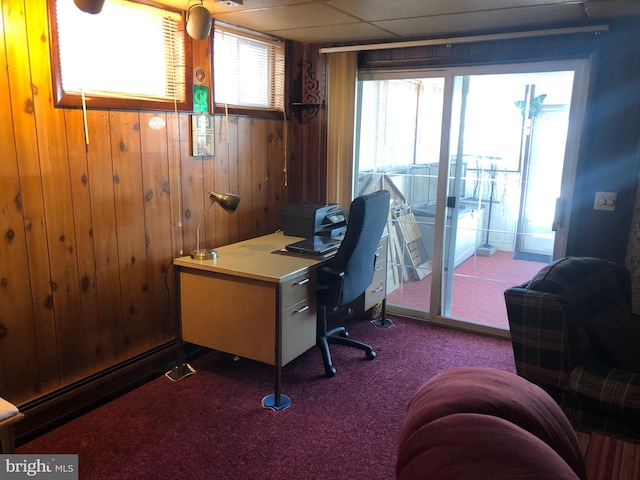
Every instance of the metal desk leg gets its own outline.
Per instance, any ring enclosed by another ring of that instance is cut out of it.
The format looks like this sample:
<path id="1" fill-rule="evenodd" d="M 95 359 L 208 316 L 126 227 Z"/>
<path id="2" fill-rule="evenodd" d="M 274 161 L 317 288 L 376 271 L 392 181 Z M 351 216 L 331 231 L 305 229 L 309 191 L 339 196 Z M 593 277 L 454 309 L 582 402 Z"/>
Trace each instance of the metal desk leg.
<path id="1" fill-rule="evenodd" d="M 381 315 L 379 319 L 373 320 L 370 322 L 375 326 L 381 328 L 388 328 L 394 325 L 394 323 L 386 318 L 386 298 L 382 299 L 382 304 Z"/>
<path id="2" fill-rule="evenodd" d="M 179 310 L 178 317 L 177 336 L 176 341 L 178 348 L 178 363 L 173 369 L 165 373 L 166 377 L 173 381 L 177 381 L 182 379 L 187 376 L 194 374 L 195 370 L 186 362 L 186 355 L 184 343 L 182 336 L 182 324 L 181 313 Z M 176 291 L 177 305 L 180 306 L 180 275 L 179 268 L 174 267 L 175 268 L 175 279 Z"/>
<path id="3" fill-rule="evenodd" d="M 275 411 L 283 410 L 287 408 L 291 405 L 291 401 L 289 397 L 281 393 L 281 379 L 282 357 L 282 323 L 280 306 L 280 302 L 277 301 L 276 327 L 275 332 L 276 336 L 275 343 L 274 388 L 274 394 L 267 395 L 262 400 L 261 404 L 263 408 L 269 408 Z"/>

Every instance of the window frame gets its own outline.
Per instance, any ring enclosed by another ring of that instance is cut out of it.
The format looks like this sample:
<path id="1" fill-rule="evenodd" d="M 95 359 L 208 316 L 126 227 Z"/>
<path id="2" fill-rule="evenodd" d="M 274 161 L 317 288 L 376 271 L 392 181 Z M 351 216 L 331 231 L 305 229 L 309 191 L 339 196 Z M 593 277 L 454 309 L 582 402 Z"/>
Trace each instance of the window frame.
<path id="1" fill-rule="evenodd" d="M 213 111 L 215 114 L 247 116 L 275 119 L 281 119 L 285 116 L 287 109 L 287 73 L 286 69 L 287 55 L 287 41 L 283 39 L 255 31 L 222 22 L 215 21 L 211 33 L 211 68 L 212 72 L 211 79 L 211 84 Z M 227 104 L 217 102 L 215 95 L 215 30 L 216 26 L 226 30 L 232 31 L 236 34 L 242 36 L 244 33 L 248 38 L 270 40 L 274 40 L 281 41 L 283 45 L 283 55 L 285 64 L 284 68 L 283 89 L 283 111 L 277 109 L 254 107 L 250 107 Z"/>
<path id="2" fill-rule="evenodd" d="M 58 39 L 58 30 L 56 12 L 56 0 L 47 0 L 50 46 L 50 59 L 54 107 L 68 107 L 106 109 L 118 109 L 180 111 L 193 111 L 193 88 L 191 88 L 193 71 L 193 47 L 191 38 L 186 34 L 186 20 L 184 11 L 153 2 L 131 0 L 127 2 L 141 4 L 180 14 L 182 19 L 181 23 L 184 40 L 184 51 L 185 65 L 184 70 L 185 98 L 181 100 L 159 100 L 125 97 L 127 96 L 102 96 L 89 93 L 84 95 L 84 102 L 82 93 L 64 91 L 62 83 L 62 74 L 60 58 L 60 47 Z"/>

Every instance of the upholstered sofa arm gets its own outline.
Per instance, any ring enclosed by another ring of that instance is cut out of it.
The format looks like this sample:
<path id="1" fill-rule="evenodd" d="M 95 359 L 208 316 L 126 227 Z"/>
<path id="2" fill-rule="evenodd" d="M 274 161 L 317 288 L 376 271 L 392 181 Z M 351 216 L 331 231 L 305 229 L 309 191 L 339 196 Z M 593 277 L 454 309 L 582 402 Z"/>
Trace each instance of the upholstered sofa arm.
<path id="1" fill-rule="evenodd" d="M 597 405 L 602 411 L 620 418 L 627 418 L 629 422 L 640 423 L 640 374 L 625 370 L 616 369 L 592 360 L 572 370 L 569 380 L 568 390 L 583 400 Z"/>
<path id="2" fill-rule="evenodd" d="M 577 314 L 575 306 L 562 296 L 530 290 L 521 286 L 509 288 L 504 292 L 507 307 L 511 338 L 517 370 L 520 375 L 535 383 L 556 388 L 564 388 L 574 367 L 585 362 L 590 348 L 588 338 Z"/>
<path id="3" fill-rule="evenodd" d="M 586 468 L 576 435 L 568 419 L 554 400 L 540 388 L 512 373 L 484 367 L 454 367 L 439 373 L 418 389 L 410 401 L 400 434 L 395 476 L 398 480 L 447 479 L 483 480 L 542 479 L 588 479 Z"/>

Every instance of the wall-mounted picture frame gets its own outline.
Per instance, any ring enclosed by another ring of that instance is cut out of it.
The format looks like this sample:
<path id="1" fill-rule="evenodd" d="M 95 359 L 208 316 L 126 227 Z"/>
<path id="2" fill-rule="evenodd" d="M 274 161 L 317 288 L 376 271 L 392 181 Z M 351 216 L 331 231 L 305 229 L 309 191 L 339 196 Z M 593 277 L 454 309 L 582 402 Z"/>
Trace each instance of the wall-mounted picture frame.
<path id="1" fill-rule="evenodd" d="M 192 115 L 192 156 L 203 157 L 210 157 L 214 156 L 215 137 L 214 134 L 214 115 Z"/>

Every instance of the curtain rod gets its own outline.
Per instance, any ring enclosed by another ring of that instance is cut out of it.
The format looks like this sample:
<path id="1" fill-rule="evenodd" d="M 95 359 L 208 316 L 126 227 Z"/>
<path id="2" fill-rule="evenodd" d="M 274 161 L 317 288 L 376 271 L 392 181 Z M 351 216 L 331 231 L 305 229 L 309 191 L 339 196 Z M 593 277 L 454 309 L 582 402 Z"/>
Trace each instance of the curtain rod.
<path id="1" fill-rule="evenodd" d="M 458 37 L 439 38 L 435 39 L 384 43 L 353 45 L 333 47 L 320 48 L 319 53 L 334 53 L 354 51 L 379 50 L 385 49 L 414 47 L 436 45 L 445 45 L 474 42 L 523 38 L 578 33 L 608 31 L 609 25 L 595 25 L 591 26 L 565 28 L 561 28 L 505 33 Z"/>

